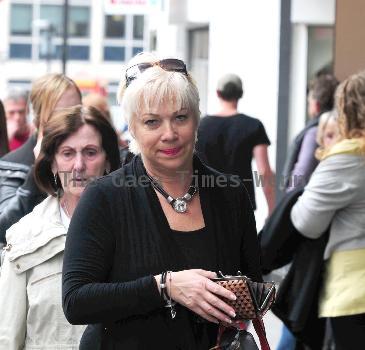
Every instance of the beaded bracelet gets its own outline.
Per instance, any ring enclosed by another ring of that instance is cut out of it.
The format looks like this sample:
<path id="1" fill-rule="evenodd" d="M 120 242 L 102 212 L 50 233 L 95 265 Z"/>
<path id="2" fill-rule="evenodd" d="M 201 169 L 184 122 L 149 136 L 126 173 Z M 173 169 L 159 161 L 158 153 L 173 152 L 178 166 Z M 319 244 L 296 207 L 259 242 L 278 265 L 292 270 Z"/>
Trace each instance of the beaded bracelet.
<path id="1" fill-rule="evenodd" d="M 174 319 L 176 315 L 176 311 L 174 306 L 176 305 L 176 302 L 172 300 L 171 294 L 171 290 L 172 272 L 170 271 L 165 271 L 161 273 L 160 286 L 161 296 L 166 303 L 165 307 L 170 308 L 171 318 Z M 168 296 L 167 289 L 167 282 L 166 284 L 167 275 L 169 275 L 170 287 L 170 296 Z"/>

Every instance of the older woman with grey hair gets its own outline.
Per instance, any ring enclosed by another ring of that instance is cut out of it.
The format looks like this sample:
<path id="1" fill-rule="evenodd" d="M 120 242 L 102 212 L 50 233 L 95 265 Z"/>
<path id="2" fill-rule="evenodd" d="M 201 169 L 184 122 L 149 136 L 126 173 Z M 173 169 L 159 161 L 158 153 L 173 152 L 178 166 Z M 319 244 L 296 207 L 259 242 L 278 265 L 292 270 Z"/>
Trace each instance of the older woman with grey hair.
<path id="1" fill-rule="evenodd" d="M 67 237 L 63 272 L 63 302 L 65 315 L 72 324 L 100 324 L 99 328 L 90 325 L 81 342 L 81 347 L 99 340 L 101 349 L 207 349 L 215 345 L 219 321 L 232 322 L 235 316 L 234 311 L 223 299 L 235 299 L 235 295 L 212 281 L 218 270 L 234 275 L 238 269 L 255 280 L 261 280 L 258 246 L 253 213 L 245 189 L 237 178 L 219 173 L 205 166 L 194 154 L 194 149 L 199 118 L 199 97 L 197 89 L 182 60 L 174 59 L 158 59 L 153 55 L 145 53 L 132 58 L 123 76 L 119 96 L 121 100 L 123 114 L 127 121 L 133 140 L 130 148 L 136 155 L 128 165 L 98 181 L 86 190 L 73 217 Z"/>

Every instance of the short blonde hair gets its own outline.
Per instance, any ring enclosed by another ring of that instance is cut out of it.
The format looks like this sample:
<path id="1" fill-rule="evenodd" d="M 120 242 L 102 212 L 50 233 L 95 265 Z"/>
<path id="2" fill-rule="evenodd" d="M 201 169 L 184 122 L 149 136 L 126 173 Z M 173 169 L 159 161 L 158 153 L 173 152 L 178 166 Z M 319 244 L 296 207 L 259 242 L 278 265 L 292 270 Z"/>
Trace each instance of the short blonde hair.
<path id="1" fill-rule="evenodd" d="M 171 103 L 178 109 L 186 108 L 192 115 L 196 123 L 196 130 L 198 126 L 200 118 L 199 103 L 199 94 L 195 83 L 190 75 L 186 75 L 178 72 L 167 71 L 156 65 L 147 69 L 142 73 L 126 87 L 125 74 L 123 74 L 119 87 L 118 96 L 118 100 L 121 104 L 123 117 L 128 125 L 129 130 L 133 132 L 133 123 L 135 119 L 143 110 L 151 108 L 160 104 Z M 139 63 L 156 62 L 160 59 L 150 53 L 141 53 L 134 57 L 127 66 L 127 68 Z M 130 151 L 136 154 L 141 153 L 138 144 L 134 138 L 133 138 L 129 146 Z"/>
<path id="2" fill-rule="evenodd" d="M 73 80 L 62 74 L 46 74 L 33 82 L 30 97 L 30 102 L 31 102 L 34 115 L 34 123 L 37 129 L 42 130 L 52 114 L 58 101 L 65 92 L 71 87 L 75 88 L 77 94 L 79 94 L 81 101 L 81 93 L 75 82 Z"/>
<path id="3" fill-rule="evenodd" d="M 328 124 L 333 121 L 334 122 L 338 125 L 338 118 L 337 111 L 335 110 L 330 110 L 332 111 L 328 111 L 321 114 L 319 121 L 316 138 L 316 141 L 319 146 L 316 150 L 315 153 L 315 157 L 319 160 L 321 160 L 326 152 L 329 150 L 325 147 L 324 143 L 324 139 L 326 130 Z M 336 142 L 338 141 L 338 135 L 337 135 L 335 143 Z M 337 129 L 337 134 L 338 132 L 338 127 Z"/>
<path id="4" fill-rule="evenodd" d="M 338 112 L 338 118 L 340 134 L 342 138 L 346 138 L 365 137 L 365 71 L 352 75 L 341 83 L 336 90 L 336 105 Z"/>

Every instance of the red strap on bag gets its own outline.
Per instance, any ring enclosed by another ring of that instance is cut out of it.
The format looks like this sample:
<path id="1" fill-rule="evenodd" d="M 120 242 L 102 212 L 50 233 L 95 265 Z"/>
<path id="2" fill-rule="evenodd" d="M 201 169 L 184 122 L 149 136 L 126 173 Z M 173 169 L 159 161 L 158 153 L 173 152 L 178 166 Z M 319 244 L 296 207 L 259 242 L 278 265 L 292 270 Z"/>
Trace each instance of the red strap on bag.
<path id="1" fill-rule="evenodd" d="M 259 339 L 261 348 L 263 350 L 270 350 L 270 348 L 266 335 L 265 327 L 263 322 L 262 318 L 256 318 L 252 320 L 254 327 Z"/>

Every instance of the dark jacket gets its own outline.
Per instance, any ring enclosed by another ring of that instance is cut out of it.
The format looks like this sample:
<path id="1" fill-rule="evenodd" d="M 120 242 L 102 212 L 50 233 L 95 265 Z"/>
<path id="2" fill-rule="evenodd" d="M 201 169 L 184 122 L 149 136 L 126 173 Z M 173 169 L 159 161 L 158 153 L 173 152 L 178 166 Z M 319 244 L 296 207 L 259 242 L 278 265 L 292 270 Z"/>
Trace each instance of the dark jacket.
<path id="1" fill-rule="evenodd" d="M 91 324 L 102 323 L 102 327 L 93 325 L 88 327 L 80 347 L 90 349 L 90 338 L 95 345 L 97 339 L 102 341 L 101 349 L 164 349 L 205 350 L 215 345 L 217 333 L 217 324 L 198 322 L 195 314 L 178 305 L 176 318 L 172 320 L 160 296 L 153 276 L 167 270 L 178 271 L 199 266 L 190 266 L 191 260 L 175 241 L 157 196 L 148 180 L 140 157 L 136 156 L 126 166 L 88 186 L 82 196 L 71 221 L 66 241 L 63 271 L 63 308 L 68 321 L 75 324 Z M 248 197 L 242 185 L 238 181 L 235 187 L 221 185 L 224 177 L 230 185 L 230 177 L 220 174 L 205 166 L 196 158 L 194 164 L 194 174 L 199 174 L 199 192 L 206 232 L 213 238 L 214 246 L 210 251 L 211 262 L 199 267 L 234 275 L 239 270 L 256 280 L 261 280 L 259 261 L 259 250 L 253 213 Z M 220 187 L 215 180 L 220 179 Z"/>
<path id="2" fill-rule="evenodd" d="M 297 231 L 290 220 L 290 212 L 304 188 L 297 188 L 283 197 L 262 230 L 259 235 L 262 252 L 262 263 L 264 274 L 292 262 L 291 266 L 278 291 L 276 301 L 272 309 L 275 314 L 279 317 L 296 337 L 313 350 L 322 348 L 324 334 L 325 320 L 318 318 L 318 298 L 322 280 L 323 258 L 324 251 L 328 238 L 328 233 L 317 239 L 306 238 Z"/>
<path id="3" fill-rule="evenodd" d="M 36 144 L 36 135 L 32 135 L 21 147 L 14 151 L 9 153 L 0 159 L 0 245 L 6 243 L 5 236 L 6 230 L 28 213 L 32 211 L 34 207 L 42 201 L 46 196 L 37 186 L 34 181 L 33 171 L 34 157 L 33 150 Z"/>

